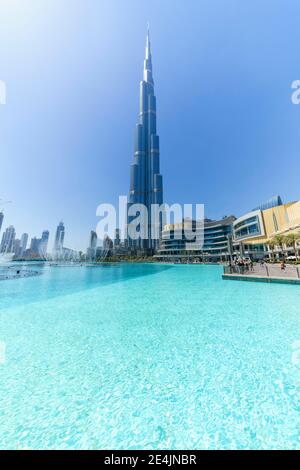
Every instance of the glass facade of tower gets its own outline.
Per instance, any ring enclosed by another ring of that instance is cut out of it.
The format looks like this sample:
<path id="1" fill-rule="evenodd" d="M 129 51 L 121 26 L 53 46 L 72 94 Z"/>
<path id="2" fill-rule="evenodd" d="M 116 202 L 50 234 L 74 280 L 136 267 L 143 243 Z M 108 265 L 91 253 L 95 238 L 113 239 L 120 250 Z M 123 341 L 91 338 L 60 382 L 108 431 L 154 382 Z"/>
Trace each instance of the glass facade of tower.
<path id="1" fill-rule="evenodd" d="M 152 240 L 151 235 L 153 232 L 153 223 L 151 219 L 151 204 L 163 204 L 163 187 L 162 176 L 160 172 L 159 138 L 157 134 L 156 123 L 156 98 L 154 92 L 154 85 L 152 71 L 152 61 L 149 34 L 148 30 L 146 43 L 146 47 L 144 63 L 143 79 L 140 83 L 140 106 L 138 122 L 136 126 L 134 152 L 134 157 L 131 166 L 129 201 L 129 207 L 136 203 L 146 205 L 148 212 L 148 224 L 147 237 L 142 237 L 138 240 L 128 240 L 130 247 L 138 249 L 151 250 L 155 249 L 159 240 Z M 129 216 L 128 223 L 132 220 Z"/>

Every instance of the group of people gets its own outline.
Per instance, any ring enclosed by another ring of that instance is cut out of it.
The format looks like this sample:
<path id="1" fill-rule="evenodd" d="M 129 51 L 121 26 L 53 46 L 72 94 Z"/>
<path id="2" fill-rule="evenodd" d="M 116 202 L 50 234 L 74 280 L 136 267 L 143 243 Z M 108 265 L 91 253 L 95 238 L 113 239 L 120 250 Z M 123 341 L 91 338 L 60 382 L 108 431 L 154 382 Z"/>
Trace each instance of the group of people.
<path id="1" fill-rule="evenodd" d="M 253 259 L 245 258 L 247 259 L 241 258 L 236 258 L 233 263 L 229 261 L 229 267 L 239 267 L 241 272 L 252 271 L 254 271 L 254 264 L 252 260 Z M 281 260 L 280 265 L 280 267 L 281 271 L 285 271 L 286 267 L 286 265 L 285 260 Z M 265 261 L 266 260 L 262 259 L 260 261 L 260 265 L 261 267 L 265 266 Z"/>
<path id="2" fill-rule="evenodd" d="M 233 265 L 232 264 L 230 261 L 229 265 L 230 267 L 235 266 L 235 267 L 239 267 L 241 272 L 249 271 L 253 271 L 254 269 L 254 265 L 252 260 L 248 258 L 246 259 L 242 258 L 238 258 L 234 260 Z"/>
<path id="3" fill-rule="evenodd" d="M 253 271 L 254 269 L 253 261 L 250 259 L 245 259 L 239 258 L 239 259 L 235 261 L 235 264 L 240 267 L 243 267 L 244 269 L 244 271 Z"/>

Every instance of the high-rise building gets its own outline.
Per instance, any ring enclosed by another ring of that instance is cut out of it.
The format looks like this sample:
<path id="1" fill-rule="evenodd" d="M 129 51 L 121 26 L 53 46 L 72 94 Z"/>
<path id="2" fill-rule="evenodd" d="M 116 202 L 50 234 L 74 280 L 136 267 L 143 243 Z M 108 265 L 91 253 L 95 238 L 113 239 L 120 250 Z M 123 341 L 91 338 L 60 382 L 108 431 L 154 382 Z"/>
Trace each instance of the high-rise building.
<path id="1" fill-rule="evenodd" d="M 47 230 L 43 230 L 41 238 L 34 237 L 31 239 L 30 250 L 31 254 L 43 257 L 45 257 L 46 253 L 47 253 L 47 249 L 49 237 L 49 231 Z"/>
<path id="2" fill-rule="evenodd" d="M 120 234 L 120 230 L 121 229 L 117 228 L 115 230 L 114 247 L 117 248 L 120 246 L 121 242 Z"/>
<path id="3" fill-rule="evenodd" d="M 27 233 L 23 233 L 21 237 L 20 246 L 20 255 L 21 257 L 24 253 L 27 247 L 28 238 L 28 234 Z"/>
<path id="4" fill-rule="evenodd" d="M 20 251 L 20 239 L 15 239 L 13 245 L 13 252 L 17 258 L 18 255 L 19 257 Z"/>
<path id="5" fill-rule="evenodd" d="M 103 248 L 102 253 L 106 256 L 110 256 L 112 253 L 113 246 L 113 242 L 111 238 L 107 235 L 106 234 L 103 240 Z"/>
<path id="6" fill-rule="evenodd" d="M 41 240 L 40 238 L 39 254 L 43 256 L 45 256 L 47 252 L 48 243 L 49 237 L 49 232 L 48 230 L 44 230 L 42 233 Z"/>
<path id="7" fill-rule="evenodd" d="M 15 229 L 13 226 L 9 226 L 5 231 L 3 234 L 0 248 L 0 252 L 3 253 L 13 253 L 13 246 L 15 238 Z"/>
<path id="8" fill-rule="evenodd" d="M 64 240 L 65 230 L 64 224 L 62 221 L 58 224 L 55 237 L 54 248 L 54 252 L 62 252 Z"/>
<path id="9" fill-rule="evenodd" d="M 97 243 L 98 239 L 97 234 L 96 232 L 92 230 L 90 233 L 90 237 L 89 246 L 87 250 L 87 258 L 91 259 L 95 259 L 96 255 Z"/>
<path id="10" fill-rule="evenodd" d="M 31 240 L 30 247 L 30 251 L 32 254 L 39 255 L 40 239 L 36 237 L 33 237 Z"/>
<path id="11" fill-rule="evenodd" d="M 133 163 L 131 165 L 131 170 L 129 200 L 128 208 L 135 203 L 146 205 L 148 212 L 148 217 L 146 230 L 147 236 L 142 235 L 139 240 L 132 240 L 128 237 L 129 246 L 135 249 L 141 249 L 146 251 L 155 249 L 158 244 L 158 240 L 152 240 L 151 236 L 154 230 L 153 222 L 151 216 L 151 204 L 163 204 L 163 187 L 162 176 L 160 172 L 159 138 L 157 134 L 156 125 L 156 98 L 154 92 L 154 85 L 152 71 L 152 62 L 150 41 L 148 29 L 146 45 L 143 74 L 143 79 L 140 83 L 140 109 L 138 122 L 136 126 L 134 153 Z M 134 217 L 128 217 L 127 223 L 129 224 Z"/>
<path id="12" fill-rule="evenodd" d="M 0 232 L 2 227 L 4 216 L 3 212 L 0 212 Z"/>

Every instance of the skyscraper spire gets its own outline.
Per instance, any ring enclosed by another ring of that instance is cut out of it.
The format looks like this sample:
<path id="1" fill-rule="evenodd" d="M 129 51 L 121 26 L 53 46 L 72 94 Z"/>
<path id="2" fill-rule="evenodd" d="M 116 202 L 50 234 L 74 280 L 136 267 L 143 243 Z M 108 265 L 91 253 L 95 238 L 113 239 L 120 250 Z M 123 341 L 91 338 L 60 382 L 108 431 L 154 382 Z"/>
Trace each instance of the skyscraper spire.
<path id="1" fill-rule="evenodd" d="M 146 47 L 143 74 L 143 79 L 140 83 L 140 109 L 138 122 L 136 126 L 136 132 L 133 163 L 131 165 L 131 174 L 129 198 L 129 204 L 139 203 L 145 205 L 148 210 L 148 239 L 134 241 L 131 246 L 148 250 L 153 250 L 157 244 L 156 240 L 151 239 L 151 234 L 153 230 L 151 218 L 151 204 L 163 204 L 163 190 L 162 177 L 160 171 L 159 139 L 156 129 L 156 98 L 154 94 L 154 84 L 152 72 L 152 62 L 150 41 L 149 28 L 148 28 L 146 42 Z"/>
<path id="2" fill-rule="evenodd" d="M 149 22 L 148 24 L 147 30 L 146 45 L 145 51 L 144 68 L 144 81 L 148 82 L 153 83 L 152 70 L 152 66 L 151 47 L 149 29 Z"/>
<path id="3" fill-rule="evenodd" d="M 151 51 L 150 36 L 150 30 L 149 21 L 147 24 L 147 28 L 146 45 L 146 56 L 149 55 L 151 55 Z"/>

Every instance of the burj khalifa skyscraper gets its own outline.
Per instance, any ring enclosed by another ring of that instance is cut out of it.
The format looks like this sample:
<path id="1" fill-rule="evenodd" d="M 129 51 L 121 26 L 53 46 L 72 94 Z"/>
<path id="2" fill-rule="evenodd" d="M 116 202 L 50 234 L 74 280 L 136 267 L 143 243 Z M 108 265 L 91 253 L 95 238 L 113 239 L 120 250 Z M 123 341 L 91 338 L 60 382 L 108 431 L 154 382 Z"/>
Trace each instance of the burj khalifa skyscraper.
<path id="1" fill-rule="evenodd" d="M 140 105 L 138 122 L 136 126 L 134 152 L 134 157 L 131 166 L 130 191 L 129 194 L 129 206 L 136 203 L 146 205 L 148 212 L 148 219 L 146 223 L 148 224 L 147 237 L 141 236 L 140 240 L 129 241 L 129 246 L 148 251 L 156 248 L 158 240 L 152 239 L 154 221 L 152 220 L 151 207 L 154 204 L 163 204 L 163 187 L 162 176 L 160 172 L 159 136 L 157 135 L 156 122 L 156 98 L 154 92 L 154 84 L 152 70 L 152 59 L 149 32 L 148 28 L 146 44 L 143 75 L 143 79 L 140 83 Z"/>

